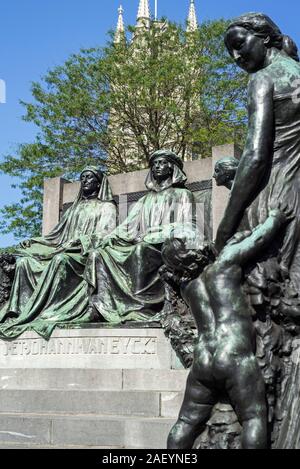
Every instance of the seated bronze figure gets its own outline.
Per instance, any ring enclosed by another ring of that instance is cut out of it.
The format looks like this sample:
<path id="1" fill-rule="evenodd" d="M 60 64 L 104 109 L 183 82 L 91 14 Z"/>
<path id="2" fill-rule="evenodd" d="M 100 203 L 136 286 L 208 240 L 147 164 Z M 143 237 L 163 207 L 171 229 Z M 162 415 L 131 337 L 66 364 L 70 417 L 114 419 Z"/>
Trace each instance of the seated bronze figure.
<path id="1" fill-rule="evenodd" d="M 17 252 L 16 272 L 8 304 L 1 309 L 2 321 L 0 328 L 0 337 L 7 338 L 16 337 L 28 329 L 34 330 L 45 337 L 49 337 L 53 329 L 58 323 L 73 322 L 89 322 L 91 318 L 86 313 L 88 304 L 87 287 L 83 274 L 87 259 L 89 250 L 114 229 L 116 225 L 117 213 L 107 178 L 97 167 L 87 167 L 82 172 L 80 177 L 81 183 L 80 191 L 74 203 L 66 212 L 59 223 L 49 235 L 23 242 Z"/>
<path id="2" fill-rule="evenodd" d="M 150 170 L 146 180 L 147 194 L 140 199 L 131 210 L 126 220 L 113 231 L 97 249 L 90 252 L 89 258 L 86 264 L 85 277 L 90 286 L 90 307 L 98 316 L 98 320 L 116 324 L 128 321 L 143 321 L 154 318 L 162 309 L 165 296 L 164 286 L 159 275 L 159 269 L 162 265 L 161 250 L 162 245 L 174 228 L 180 230 L 185 224 L 194 225 L 195 205 L 193 194 L 184 187 L 187 179 L 183 169 L 183 162 L 176 154 L 167 150 L 159 150 L 152 155 L 149 162 Z"/>

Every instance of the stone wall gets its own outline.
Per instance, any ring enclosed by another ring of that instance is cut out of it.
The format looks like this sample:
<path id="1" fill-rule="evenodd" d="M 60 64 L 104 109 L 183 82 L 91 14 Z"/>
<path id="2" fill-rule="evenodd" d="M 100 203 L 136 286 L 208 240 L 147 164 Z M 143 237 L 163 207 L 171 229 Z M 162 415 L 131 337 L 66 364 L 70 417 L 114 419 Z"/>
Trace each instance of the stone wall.
<path id="1" fill-rule="evenodd" d="M 78 182 L 71 182 L 59 177 L 46 180 L 44 186 L 43 228 L 43 235 L 47 234 L 55 227 L 59 220 L 64 207 L 73 202 L 78 192 L 80 183 Z M 201 160 L 191 161 L 185 163 L 185 170 L 188 177 L 188 183 L 193 186 L 194 183 L 207 182 L 212 180 L 213 170 L 216 161 L 226 156 L 234 156 L 239 158 L 241 153 L 237 146 L 233 144 L 229 144 L 212 148 L 212 157 Z M 126 203 L 126 195 L 142 193 L 146 190 L 144 184 L 148 169 L 129 173 L 110 176 L 109 181 L 111 185 L 113 193 L 118 199 L 120 203 L 119 209 L 122 214 L 122 205 Z M 211 209 L 213 232 L 215 236 L 217 227 L 222 217 L 228 198 L 229 193 L 227 189 L 217 187 L 213 181 L 212 188 L 212 207 Z"/>

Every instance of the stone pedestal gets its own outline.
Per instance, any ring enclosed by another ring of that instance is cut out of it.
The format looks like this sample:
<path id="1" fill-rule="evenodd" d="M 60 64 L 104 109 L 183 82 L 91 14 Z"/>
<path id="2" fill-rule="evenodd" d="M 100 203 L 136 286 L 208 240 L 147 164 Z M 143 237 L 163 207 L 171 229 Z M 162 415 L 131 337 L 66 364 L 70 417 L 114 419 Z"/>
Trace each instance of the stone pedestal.
<path id="1" fill-rule="evenodd" d="M 19 338 L 13 341 L 0 341 L 0 369 L 33 368 L 45 369 L 52 368 L 113 369 L 174 369 L 180 366 L 175 354 L 160 328 L 109 329 L 96 327 L 87 327 L 83 329 L 56 329 L 48 342 L 33 332 L 26 332 Z"/>
<path id="2" fill-rule="evenodd" d="M 225 210 L 227 205 L 230 192 L 226 187 L 217 187 L 215 181 L 213 181 L 212 200 L 213 235 L 214 239 L 215 239 L 219 225 L 222 219 Z M 213 154 L 212 163 L 213 169 L 218 160 L 219 160 L 225 157 L 234 157 L 240 160 L 241 154 L 241 149 L 234 144 L 221 145 L 223 146 L 214 147 L 212 153 Z"/>
<path id="3" fill-rule="evenodd" d="M 0 341 L 0 448 L 165 448 L 167 436 L 179 412 L 187 377 L 187 371 L 183 369 L 162 330 L 156 327 L 143 328 L 102 328 L 92 325 L 82 328 L 56 329 L 48 342 L 35 333 L 27 332 L 15 341 Z"/>

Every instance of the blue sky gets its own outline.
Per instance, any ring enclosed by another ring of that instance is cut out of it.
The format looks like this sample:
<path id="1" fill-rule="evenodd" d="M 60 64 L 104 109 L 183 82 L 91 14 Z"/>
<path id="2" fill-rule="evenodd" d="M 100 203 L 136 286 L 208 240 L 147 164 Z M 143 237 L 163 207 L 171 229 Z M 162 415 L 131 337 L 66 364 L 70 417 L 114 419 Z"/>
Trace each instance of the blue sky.
<path id="1" fill-rule="evenodd" d="M 107 31 L 116 27 L 118 6 L 121 2 L 125 11 L 124 16 L 127 24 L 134 24 L 137 12 L 139 0 L 1 0 L 0 57 L 0 79 L 5 80 L 7 89 L 7 104 L 0 104 L 0 159 L 7 153 L 12 152 L 18 143 L 33 141 L 36 131 L 33 125 L 21 121 L 23 110 L 19 103 L 19 99 L 31 101 L 30 88 L 32 81 L 37 81 L 50 69 L 62 63 L 71 53 L 77 52 L 80 48 L 106 44 Z M 262 11 L 270 15 L 274 21 L 278 23 L 284 33 L 290 34 L 300 46 L 300 0 L 287 0 L 283 3 L 276 0 L 195 0 L 199 22 L 222 17 L 229 18 L 248 11 Z M 189 0 L 158 0 L 158 16 L 166 16 L 171 20 L 181 22 L 185 20 L 188 12 Z M 4 205 L 18 200 L 20 195 L 17 189 L 12 189 L 10 184 L 17 182 L 4 175 L 0 175 L 0 208 Z M 6 246 L 14 242 L 13 235 L 1 236 L 0 246 Z M 154 0 L 150 0 L 151 11 L 154 12 Z"/>

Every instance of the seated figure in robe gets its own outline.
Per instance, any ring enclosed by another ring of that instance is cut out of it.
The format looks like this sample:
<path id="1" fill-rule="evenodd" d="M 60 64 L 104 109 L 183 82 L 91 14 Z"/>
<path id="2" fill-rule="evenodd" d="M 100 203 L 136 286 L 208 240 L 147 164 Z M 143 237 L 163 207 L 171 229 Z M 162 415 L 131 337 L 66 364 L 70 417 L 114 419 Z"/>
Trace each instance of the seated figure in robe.
<path id="1" fill-rule="evenodd" d="M 72 206 L 66 211 L 61 220 L 51 233 L 43 237 L 33 239 L 23 242 L 17 252 L 16 272 L 12 289 L 8 303 L 1 310 L 0 338 L 14 338 L 30 328 L 47 338 L 51 335 L 53 329 L 59 323 L 74 322 L 79 323 L 93 320 L 87 311 L 88 305 L 88 286 L 83 275 L 88 256 L 88 251 L 98 244 L 101 240 L 116 228 L 117 210 L 107 178 L 98 168 L 91 166 L 84 169 L 80 176 L 81 185 L 79 193 Z"/>
<path id="2" fill-rule="evenodd" d="M 161 249 L 164 242 L 174 230 L 180 231 L 183 227 L 190 226 L 195 227 L 195 204 L 193 193 L 184 187 L 187 179 L 183 169 L 183 161 L 174 153 L 167 150 L 159 150 L 152 155 L 149 162 L 150 170 L 145 183 L 149 192 L 135 204 L 124 222 L 114 231 L 107 238 L 98 249 L 91 251 L 86 267 L 84 276 L 90 286 L 90 310 L 99 315 L 97 320 L 116 324 L 128 321 L 145 321 L 154 319 L 163 307 L 165 296 L 165 291 L 163 283 L 159 275 L 159 270 L 162 265 Z"/>

